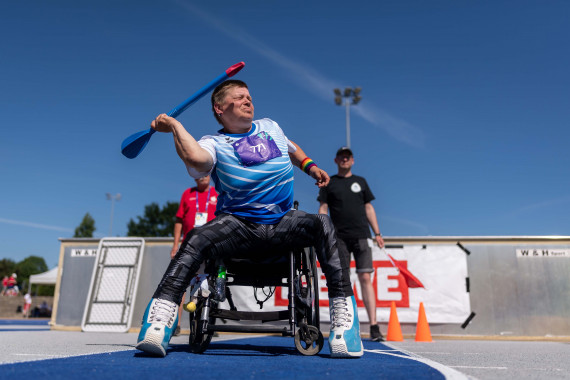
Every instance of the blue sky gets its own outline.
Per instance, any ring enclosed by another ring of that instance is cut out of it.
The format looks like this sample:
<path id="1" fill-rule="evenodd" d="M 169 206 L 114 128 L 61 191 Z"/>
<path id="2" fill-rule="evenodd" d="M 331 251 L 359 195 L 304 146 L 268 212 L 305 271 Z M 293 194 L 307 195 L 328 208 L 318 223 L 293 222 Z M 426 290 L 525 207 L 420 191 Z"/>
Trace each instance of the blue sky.
<path id="1" fill-rule="evenodd" d="M 374 193 L 381 230 L 387 236 L 569 235 L 570 221 L 570 106 L 570 44 L 569 3 L 565 1 L 286 1 L 108 1 L 33 1 L 0 4 L 1 59 L 0 104 L 2 131 L 0 135 L 0 257 L 18 261 L 33 254 L 44 257 L 50 268 L 57 265 L 61 237 L 71 237 L 87 211 L 96 219 L 96 237 L 109 236 L 112 203 L 104 195 L 120 193 L 123 199 L 115 203 L 112 235 L 125 236 L 129 219 L 143 214 L 145 204 L 178 201 L 183 190 L 194 183 L 175 152 L 171 135 L 155 134 L 143 153 L 132 161 L 120 154 L 120 142 L 132 133 L 147 129 L 153 117 L 174 107 L 234 63 L 245 60 L 246 66 L 236 77 L 248 82 L 258 118 L 271 117 L 327 172 L 337 173 L 333 160 L 336 150 L 345 143 L 345 109 L 334 104 L 333 87 L 362 86 L 362 101 L 351 109 L 351 144 L 355 154 L 354 173 L 366 177 Z M 196 138 L 218 129 L 206 97 L 177 117 Z M 317 190 L 310 178 L 297 170 L 295 193 L 303 209 L 317 212 Z"/>

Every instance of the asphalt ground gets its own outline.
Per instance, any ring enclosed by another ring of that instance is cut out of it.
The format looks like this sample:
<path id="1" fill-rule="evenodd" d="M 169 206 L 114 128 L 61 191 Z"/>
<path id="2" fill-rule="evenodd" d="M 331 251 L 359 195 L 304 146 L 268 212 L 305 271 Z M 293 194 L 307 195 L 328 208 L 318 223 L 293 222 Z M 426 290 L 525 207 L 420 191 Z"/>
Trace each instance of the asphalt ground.
<path id="1" fill-rule="evenodd" d="M 205 354 L 197 355 L 188 352 L 188 335 L 173 337 L 167 356 L 163 358 L 151 357 L 134 349 L 137 333 L 85 333 L 74 331 L 51 331 L 46 320 L 25 320 L 13 321 L 1 320 L 0 325 L 0 378 L 13 380 L 43 377 L 57 379 L 103 379 L 116 378 L 159 379 L 186 376 L 206 378 L 259 379 L 300 379 L 333 378 L 418 379 L 570 379 L 570 344 L 566 342 L 439 339 L 435 337 L 433 342 L 415 342 L 412 338 L 401 342 L 373 342 L 363 339 L 365 351 L 363 358 L 347 360 L 330 358 L 327 343 L 319 355 L 311 357 L 302 356 L 295 351 L 293 338 L 247 334 L 222 334 L 214 338 Z"/>

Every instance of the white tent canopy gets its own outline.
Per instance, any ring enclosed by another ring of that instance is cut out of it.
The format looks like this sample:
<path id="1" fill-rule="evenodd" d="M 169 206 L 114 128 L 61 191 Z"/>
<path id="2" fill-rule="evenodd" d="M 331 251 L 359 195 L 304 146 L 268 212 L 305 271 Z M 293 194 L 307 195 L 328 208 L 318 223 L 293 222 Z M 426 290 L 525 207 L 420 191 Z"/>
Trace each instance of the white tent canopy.
<path id="1" fill-rule="evenodd" d="M 57 280 L 58 271 L 58 267 L 56 267 L 43 273 L 32 275 L 29 278 L 29 291 L 30 293 L 32 284 L 49 285 L 55 285 Z"/>

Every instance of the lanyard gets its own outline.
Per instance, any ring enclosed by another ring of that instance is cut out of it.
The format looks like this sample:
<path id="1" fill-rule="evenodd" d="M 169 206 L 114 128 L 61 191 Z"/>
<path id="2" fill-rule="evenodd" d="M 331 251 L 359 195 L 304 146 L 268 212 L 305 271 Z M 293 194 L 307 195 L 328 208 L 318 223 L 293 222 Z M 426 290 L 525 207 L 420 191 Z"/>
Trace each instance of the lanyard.
<path id="1" fill-rule="evenodd" d="M 207 213 L 210 199 L 210 192 L 212 187 L 210 185 L 209 188 L 206 201 L 206 206 L 205 213 Z M 199 209 L 199 193 L 200 192 L 196 191 L 196 213 L 200 212 Z"/>

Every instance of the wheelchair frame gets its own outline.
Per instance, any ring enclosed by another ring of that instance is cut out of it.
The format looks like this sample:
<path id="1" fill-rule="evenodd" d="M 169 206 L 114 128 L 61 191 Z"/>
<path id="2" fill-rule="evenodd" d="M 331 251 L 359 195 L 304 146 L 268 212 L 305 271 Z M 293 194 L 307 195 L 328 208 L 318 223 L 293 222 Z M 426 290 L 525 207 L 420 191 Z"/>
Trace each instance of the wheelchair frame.
<path id="1" fill-rule="evenodd" d="M 197 297 L 195 310 L 190 313 L 190 348 L 193 353 L 203 353 L 207 348 L 215 332 L 264 333 L 277 333 L 283 336 L 294 336 L 296 350 L 306 356 L 318 354 L 325 343 L 320 327 L 317 269 L 315 251 L 311 248 L 290 251 L 286 256 L 270 256 L 275 262 L 267 262 L 265 257 L 258 255 L 260 262 L 254 258 L 234 258 L 224 259 L 227 270 L 227 280 L 225 291 L 230 309 L 222 309 L 220 303 L 214 299 L 214 291 Z M 234 303 L 231 292 L 232 286 L 251 286 L 258 288 L 279 286 L 288 288 L 288 308 L 276 311 L 238 311 Z M 206 263 L 206 271 L 209 289 L 215 289 L 216 264 L 213 260 Z M 256 321 L 258 324 L 216 324 L 217 319 L 240 321 Z M 264 325 L 265 322 L 288 321 L 286 326 Z"/>

